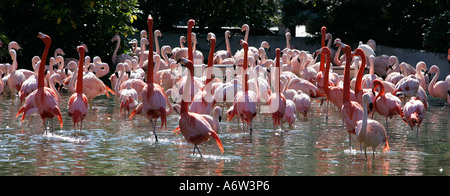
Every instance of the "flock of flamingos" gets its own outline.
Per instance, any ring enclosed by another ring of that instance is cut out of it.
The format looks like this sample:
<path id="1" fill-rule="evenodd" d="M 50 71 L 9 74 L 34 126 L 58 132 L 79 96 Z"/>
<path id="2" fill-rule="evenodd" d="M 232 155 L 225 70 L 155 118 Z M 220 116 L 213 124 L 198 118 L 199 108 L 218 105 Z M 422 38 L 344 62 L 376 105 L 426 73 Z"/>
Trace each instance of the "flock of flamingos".
<path id="1" fill-rule="evenodd" d="M 148 37 L 146 31 L 141 32 L 140 48 L 135 40 L 133 44 L 134 55 L 121 54 L 117 56 L 120 38 L 117 34 L 111 41 L 118 41 L 112 59 L 116 68 L 114 73 L 110 75 L 112 89 L 105 85 L 99 78 L 109 73 L 109 66 L 98 57 L 93 57 L 93 64 L 85 54 L 88 50 L 85 44 L 76 48 L 79 55 L 78 59 L 64 59 L 62 49 L 57 49 L 47 65 L 48 54 L 51 43 L 51 37 L 40 32 L 38 36 L 45 44 L 45 49 L 41 57 L 35 56 L 32 60 L 34 71 L 18 68 L 15 51 L 19 48 L 17 42 L 10 42 L 9 49 L 13 63 L 0 64 L 0 93 L 18 96 L 22 105 L 16 114 L 22 121 L 28 116 L 39 114 L 43 122 L 45 133 L 47 132 L 45 124 L 46 119 L 57 118 L 62 129 L 63 125 L 59 91 L 55 87 L 55 83 L 63 84 L 72 93 L 68 103 L 68 115 L 72 117 L 75 128 L 82 129 L 82 124 L 94 98 L 100 95 L 116 95 L 120 104 L 120 111 L 126 112 L 131 120 L 136 115 L 143 115 L 150 121 L 154 136 L 157 142 L 157 119 L 161 120 L 161 128 L 166 127 L 167 116 L 175 112 L 179 114 L 179 125 L 172 133 L 181 133 L 188 142 L 194 144 L 194 155 L 196 150 L 201 154 L 198 146 L 213 137 L 223 155 L 224 149 L 217 133 L 220 128 L 218 124 L 222 115 L 222 108 L 215 103 L 221 102 L 230 103 L 226 112 L 228 122 L 236 115 L 242 123 L 242 131 L 252 133 L 252 119 L 263 110 L 271 115 L 274 128 L 282 127 L 286 122 L 292 127 L 298 115 L 306 116 L 311 106 L 311 97 L 326 103 L 327 110 L 330 102 L 341 110 L 351 147 L 352 135 L 356 135 L 357 140 L 367 159 L 366 149 L 371 146 L 373 151 L 380 145 L 384 152 L 389 150 L 388 135 L 388 118 L 399 115 L 412 130 L 416 126 L 418 132 L 427 109 L 427 91 L 431 96 L 446 99 L 450 104 L 450 75 L 443 81 L 437 81 L 439 74 L 439 68 L 433 64 L 429 70 L 423 61 L 418 62 L 415 68 L 404 62 L 400 63 L 396 57 L 384 55 L 375 56 L 375 43 L 372 39 L 353 50 L 339 39 L 335 39 L 334 43 L 337 47 L 337 51 L 331 48 L 331 35 L 322 27 L 322 47 L 311 54 L 309 52 L 291 49 L 289 43 L 290 35 L 286 34 L 287 46 L 284 50 L 275 49 L 276 59 L 268 59 L 266 53 L 269 44 L 263 40 L 260 49 L 247 44 L 249 26 L 244 24 L 241 30 L 246 32 L 245 38 L 239 42 L 243 46 L 233 56 L 229 44 L 230 31 L 225 32 L 227 46 L 227 50 L 214 51 L 216 39 L 213 33 L 207 34 L 210 45 L 207 64 L 204 68 L 203 77 L 194 77 L 194 62 L 203 62 L 203 54 L 195 49 L 196 41 L 192 28 L 195 24 L 194 20 L 188 21 L 187 48 L 182 45 L 187 39 L 181 35 L 179 47 L 163 46 L 160 50 L 157 38 L 162 32 L 153 30 L 153 19 L 149 14 L 148 21 Z M 235 73 L 227 69 L 222 80 L 212 74 L 214 66 L 220 64 L 235 65 Z M 384 125 L 368 117 L 375 112 L 385 117 L 386 121 Z M 332 65 L 345 67 L 343 76 L 332 71 Z M 355 68 L 354 79 L 350 80 L 351 68 Z M 153 51 L 153 36 L 156 40 L 156 52 Z M 365 67 L 369 67 L 369 74 L 364 74 Z M 430 73 L 436 73 L 430 83 Z M 320 54 L 320 62 L 315 62 Z M 340 57 L 340 52 L 345 53 Z"/>

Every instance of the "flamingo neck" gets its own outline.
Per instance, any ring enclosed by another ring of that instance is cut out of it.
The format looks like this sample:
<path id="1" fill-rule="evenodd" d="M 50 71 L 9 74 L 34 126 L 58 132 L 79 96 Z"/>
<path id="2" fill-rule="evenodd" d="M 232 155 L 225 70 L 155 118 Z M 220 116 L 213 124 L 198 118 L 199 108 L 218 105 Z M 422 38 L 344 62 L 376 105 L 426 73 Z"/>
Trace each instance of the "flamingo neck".
<path id="1" fill-rule="evenodd" d="M 276 84 L 275 85 L 275 92 L 281 93 L 280 82 L 280 71 L 281 73 L 280 64 L 280 53 L 281 53 L 279 48 L 277 48 L 276 51 L 276 60 L 275 77 L 276 77 L 275 80 Z"/>
<path id="2" fill-rule="evenodd" d="M 322 48 L 325 47 L 325 42 L 326 30 L 327 30 L 325 26 L 321 28 L 321 46 Z M 325 62 L 325 58 L 322 53 L 320 61 L 320 66 L 319 71 L 322 71 L 323 73 L 324 69 Z"/>
<path id="3" fill-rule="evenodd" d="M 116 44 L 115 50 L 113 52 L 112 59 L 113 65 L 116 61 L 117 56 L 118 48 L 119 50 L 121 40 L 119 36 L 118 40 L 115 41 L 117 41 Z"/>
<path id="4" fill-rule="evenodd" d="M 149 15 L 149 18 L 147 22 L 148 26 L 148 30 L 149 36 L 148 34 L 149 40 L 148 38 L 149 44 L 148 63 L 147 72 L 148 70 L 147 77 L 147 84 L 152 84 L 154 80 L 154 71 L 153 50 L 153 20 Z"/>
<path id="5" fill-rule="evenodd" d="M 331 59 L 331 58 L 329 54 L 326 54 L 327 58 L 326 62 L 326 66 L 324 72 L 321 73 L 325 74 L 324 77 L 323 83 L 324 91 L 327 95 L 328 94 L 330 90 L 329 83 L 329 75 L 331 64 L 330 65 Z M 321 54 L 324 55 L 324 53 Z"/>
<path id="6" fill-rule="evenodd" d="M 363 100 L 363 112 L 362 125 L 360 131 L 358 135 L 359 138 L 364 138 L 366 135 L 368 120 L 368 115 L 367 102 L 364 98 Z"/>
<path id="7" fill-rule="evenodd" d="M 192 41 L 192 37 L 191 32 L 192 34 L 192 28 L 194 24 L 194 20 L 191 19 L 190 21 L 189 19 L 188 26 L 187 40 L 188 44 L 188 60 L 191 60 L 189 61 L 194 62 Z"/>
<path id="8" fill-rule="evenodd" d="M 193 82 L 194 68 L 192 62 L 189 62 L 185 64 L 187 68 L 190 73 L 189 74 L 186 78 L 186 81 L 184 86 L 181 104 L 181 109 L 180 114 L 183 114 L 188 112 L 189 110 L 189 105 L 191 101 L 191 91 L 192 91 L 191 87 L 192 87 L 194 83 Z"/>
<path id="9" fill-rule="evenodd" d="M 359 68 L 356 79 L 355 90 L 355 94 L 356 94 L 361 91 L 362 91 L 362 76 L 363 78 L 366 62 L 366 60 L 364 56 L 361 56 L 361 66 Z"/>
<path id="10" fill-rule="evenodd" d="M 205 89 L 209 90 L 211 89 L 211 85 L 213 74 L 212 74 L 214 54 L 215 48 L 216 39 L 211 37 L 210 42 L 211 45 L 208 59 L 208 63 L 206 73 Z"/>
<path id="11" fill-rule="evenodd" d="M 343 103 L 350 102 L 350 66 L 352 57 L 351 56 L 351 49 L 347 44 L 343 50 L 346 56 L 346 62 L 344 70 L 344 78 L 343 95 Z"/>
<path id="12" fill-rule="evenodd" d="M 80 52 L 80 58 L 78 66 L 77 80 L 76 93 L 82 93 L 83 85 L 83 73 L 84 57 L 84 52 Z"/>
<path id="13" fill-rule="evenodd" d="M 334 61 L 336 65 L 337 66 L 341 66 L 342 64 L 342 63 L 339 58 L 340 52 L 341 52 L 341 48 L 339 46 L 338 48 L 335 55 L 334 60 Z"/>
<path id="14" fill-rule="evenodd" d="M 39 67 L 38 78 L 38 88 L 44 88 L 44 81 L 45 75 L 44 77 L 45 71 L 45 67 L 46 61 L 48 54 L 51 42 L 51 39 L 48 43 L 44 41 L 45 43 L 45 49 L 43 54 L 41 60 Z"/>
<path id="15" fill-rule="evenodd" d="M 227 33 L 225 36 L 225 40 L 226 44 L 227 55 L 230 54 L 230 57 L 232 53 L 229 40 Z"/>
<path id="16" fill-rule="evenodd" d="M 244 87 L 244 92 L 248 92 L 248 84 L 247 80 L 248 82 L 247 76 L 248 78 L 247 74 L 248 62 L 248 48 L 245 48 L 244 46 L 244 54 L 243 71 L 243 75 L 242 79 L 243 79 L 242 83 Z"/>
<path id="17" fill-rule="evenodd" d="M 428 89 L 428 91 L 432 91 L 432 92 L 434 91 L 434 87 L 436 83 L 438 78 L 439 78 L 440 71 L 438 68 L 437 71 L 436 70 L 435 75 L 432 80 L 429 84 Z"/>
<path id="18" fill-rule="evenodd" d="M 155 41 L 155 43 L 156 53 L 159 54 L 160 54 L 160 50 L 159 46 L 158 35 L 155 35 L 155 39 L 154 37 Z"/>
<path id="19" fill-rule="evenodd" d="M 374 80 L 373 85 L 373 92 L 375 92 L 375 89 L 379 87 L 380 87 L 380 91 L 376 96 L 374 99 L 375 101 L 373 102 L 374 106 L 374 108 L 377 108 L 376 101 L 378 98 L 385 95 L 385 90 L 384 86 L 382 82 L 378 80 Z"/>
<path id="20" fill-rule="evenodd" d="M 370 62 L 369 69 L 369 74 L 374 74 L 374 65 L 375 67 L 374 62 L 374 57 L 369 57 L 369 64 Z"/>

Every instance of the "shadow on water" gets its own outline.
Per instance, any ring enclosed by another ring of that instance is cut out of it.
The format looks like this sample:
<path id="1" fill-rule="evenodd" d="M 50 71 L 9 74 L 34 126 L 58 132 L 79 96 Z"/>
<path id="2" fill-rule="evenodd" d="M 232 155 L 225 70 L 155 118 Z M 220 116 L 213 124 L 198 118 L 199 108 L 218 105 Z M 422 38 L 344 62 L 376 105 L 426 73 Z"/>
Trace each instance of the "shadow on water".
<path id="1" fill-rule="evenodd" d="M 379 147 L 375 153 L 375 159 L 372 158 L 372 150 L 368 149 L 368 161 L 365 160 L 354 135 L 352 141 L 352 150 L 348 145 L 348 135 L 343 124 L 340 109 L 330 106 L 326 120 L 326 108 L 313 99 L 311 110 L 307 117 L 297 117 L 295 124 L 291 128 L 286 124 L 280 129 L 272 129 L 272 120 L 269 115 L 259 114 L 255 117 L 253 134 L 243 133 L 241 124 L 235 119 L 229 122 L 222 121 L 219 135 L 225 150 L 223 156 L 213 139 L 198 147 L 204 156 L 198 154 L 192 155 L 194 146 L 186 141 L 181 134 L 176 135 L 171 133 L 178 125 L 178 116 L 170 115 L 167 121 L 167 130 L 159 129 L 160 120 L 157 125 L 158 143 L 154 139 L 148 120 L 140 116 L 129 120 L 125 114 L 121 114 L 114 98 L 108 99 L 104 95 L 93 100 L 94 109 L 90 110 L 83 124 L 82 130 L 73 130 L 71 119 L 67 114 L 67 104 L 69 95 L 62 93 L 60 109 L 63 114 L 64 126 L 61 130 L 55 122 L 54 132 L 44 135 L 41 119 L 37 116 L 22 122 L 15 115 L 20 107 L 18 99 L 0 97 L 0 175 L 449 175 L 449 133 L 450 121 L 448 115 L 450 108 L 445 102 L 429 96 L 429 107 L 417 139 L 415 130 L 411 130 L 398 116 L 388 120 L 391 152 L 384 155 Z M 374 118 L 384 125 L 385 119 L 378 114 Z"/>

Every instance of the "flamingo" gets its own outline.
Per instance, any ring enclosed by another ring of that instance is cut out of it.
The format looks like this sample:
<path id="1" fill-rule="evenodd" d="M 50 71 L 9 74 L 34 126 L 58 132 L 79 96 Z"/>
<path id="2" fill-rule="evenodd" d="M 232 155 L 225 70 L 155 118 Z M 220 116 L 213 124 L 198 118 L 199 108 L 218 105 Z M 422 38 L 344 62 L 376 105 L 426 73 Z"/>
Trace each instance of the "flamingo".
<path id="1" fill-rule="evenodd" d="M 195 149 L 197 149 L 201 157 L 203 157 L 198 147 L 198 145 L 208 141 L 211 138 L 215 139 L 218 146 L 223 155 L 224 150 L 220 139 L 217 134 L 212 128 L 206 119 L 202 115 L 189 111 L 189 103 L 191 100 L 191 88 L 193 85 L 193 73 L 194 69 L 192 61 L 181 58 L 180 61 L 182 65 L 186 66 L 190 73 L 187 79 L 187 83 L 191 85 L 185 85 L 184 87 L 180 113 L 179 126 L 172 132 L 175 133 L 181 132 L 185 139 L 190 143 L 194 144 L 194 148 L 193 155 L 195 155 Z"/>
<path id="2" fill-rule="evenodd" d="M 231 34 L 229 30 L 228 30 L 226 31 L 225 32 L 225 36 L 226 50 L 219 50 L 215 52 L 214 57 L 214 63 L 216 64 L 234 64 L 234 60 L 233 58 L 231 49 L 229 39 L 231 36 Z M 221 59 L 219 63 L 219 60 L 215 60 L 217 59 Z"/>
<path id="3" fill-rule="evenodd" d="M 380 87 L 380 91 L 379 92 L 376 96 L 373 102 L 374 107 L 377 112 L 381 115 L 385 117 L 386 117 L 386 129 L 388 132 L 388 118 L 396 115 L 400 115 L 403 119 L 402 103 L 400 99 L 390 93 L 385 93 L 385 89 L 384 85 L 382 81 L 378 79 L 377 79 L 373 81 L 373 93 L 375 93 L 375 90 L 379 87 Z"/>
<path id="4" fill-rule="evenodd" d="M 404 115 L 403 120 L 409 125 L 410 125 L 412 131 L 414 126 L 417 126 L 416 139 L 418 136 L 418 132 L 424 117 L 424 108 L 425 110 L 424 104 L 420 100 L 415 97 L 411 97 L 410 101 L 407 102 L 404 106 L 403 111 Z"/>
<path id="5" fill-rule="evenodd" d="M 341 47 L 346 56 L 346 62 L 344 70 L 344 76 L 343 99 L 343 103 L 341 111 L 342 111 L 345 124 L 349 137 L 349 146 L 351 149 L 351 134 L 355 134 L 355 128 L 357 121 L 361 120 L 363 116 L 363 109 L 361 105 L 357 102 L 350 100 L 350 66 L 352 57 L 351 54 L 351 50 L 350 46 L 342 43 L 336 44 Z"/>
<path id="6" fill-rule="evenodd" d="M 252 133 L 252 119 L 257 115 L 256 108 L 257 96 L 255 92 L 249 91 L 248 82 L 248 76 L 247 72 L 248 64 L 247 60 L 244 60 L 243 65 L 243 76 L 241 77 L 242 81 L 242 90 L 238 92 L 235 96 L 233 106 L 234 109 L 232 113 L 238 115 L 242 121 L 247 123 L 247 130 L 250 126 L 250 136 Z M 244 59 L 248 59 L 248 43 L 243 40 L 242 45 L 244 52 Z M 231 120 L 234 115 L 229 115 L 227 121 Z M 243 124 L 244 133 L 245 132 L 244 123 Z"/>
<path id="7" fill-rule="evenodd" d="M 311 101 L 309 96 L 301 91 L 300 89 L 298 92 L 297 90 L 297 95 L 294 96 L 292 101 L 295 103 L 297 113 L 301 113 L 305 118 L 311 107 Z"/>
<path id="8" fill-rule="evenodd" d="M 276 57 L 275 78 L 275 91 L 271 95 L 268 102 L 269 106 L 269 111 L 271 114 L 273 121 L 274 122 L 273 127 L 280 126 L 282 125 L 282 119 L 284 115 L 286 108 L 286 99 L 282 93 L 281 94 L 280 81 L 280 71 L 281 73 L 280 64 L 280 55 L 281 51 L 278 47 L 276 50 Z"/>
<path id="9" fill-rule="evenodd" d="M 75 93 L 72 94 L 69 100 L 68 105 L 68 113 L 72 118 L 74 128 L 78 127 L 78 123 L 80 123 L 80 132 L 82 128 L 82 123 L 87 114 L 88 110 L 88 100 L 87 96 L 83 93 L 83 68 L 85 52 L 85 47 L 83 46 L 78 46 L 77 49 L 79 56 L 78 71 L 73 74 L 75 74 L 73 78 L 77 77 L 77 84 Z"/>
<path id="10" fill-rule="evenodd" d="M 41 118 L 43 121 L 43 125 L 46 134 L 45 120 L 49 118 L 51 119 L 56 116 L 60 123 L 60 127 L 63 127 L 62 115 L 59 108 L 58 104 L 57 95 L 53 90 L 47 87 L 44 87 L 44 77 L 45 65 L 51 43 L 51 39 L 49 36 L 42 33 L 39 33 L 38 37 L 43 41 L 45 45 L 45 49 L 41 59 L 41 62 L 39 67 L 38 78 L 38 86 L 37 90 L 33 91 L 27 98 L 26 102 L 19 110 L 16 115 L 16 117 L 23 113 L 27 113 L 27 110 L 32 109 L 32 105 L 28 103 L 27 99 L 34 99 L 36 103 L 40 104 L 35 104 L 37 108 Z"/>
<path id="11" fill-rule="evenodd" d="M 388 143 L 386 131 L 382 125 L 377 121 L 370 119 L 368 119 L 368 115 L 367 104 L 372 105 L 372 101 L 369 94 L 364 94 L 362 98 L 363 100 L 363 118 L 357 122 L 355 129 L 357 139 L 361 146 L 361 150 L 364 149 L 365 159 L 367 161 L 367 152 L 366 154 L 367 147 L 372 147 L 373 155 L 373 160 L 375 157 L 375 149 L 384 143 L 383 152 L 384 153 L 389 151 L 389 143 Z"/>
<path id="12" fill-rule="evenodd" d="M 354 56 L 359 56 L 361 60 L 361 65 L 358 71 L 357 76 L 355 83 L 355 93 L 356 99 L 359 104 L 363 104 L 362 97 L 363 94 L 368 93 L 372 101 L 374 99 L 374 95 L 372 93 L 372 89 L 366 88 L 362 88 L 363 82 L 363 76 L 365 68 L 366 63 L 366 59 L 365 54 L 363 50 L 359 48 L 356 48 L 354 52 Z"/>
<path id="13" fill-rule="evenodd" d="M 124 64 L 123 63 L 119 63 L 116 68 L 116 71 L 121 71 L 120 74 L 118 82 L 116 83 L 115 90 L 119 95 L 120 109 L 120 113 L 124 108 L 129 114 L 131 109 L 138 105 L 138 93 L 135 89 L 131 87 L 132 83 L 128 82 L 127 84 L 126 82 L 126 87 L 122 89 L 119 89 L 124 78 L 125 72 Z"/>
<path id="14" fill-rule="evenodd" d="M 329 72 L 331 60 L 330 52 L 329 48 L 325 47 L 322 48 L 316 51 L 316 54 L 322 54 L 325 58 L 326 56 L 326 68 L 324 71 L 325 74 L 323 80 L 323 88 L 325 93 L 327 97 L 336 107 L 341 108 L 343 104 L 344 100 L 343 96 L 344 92 L 344 88 L 340 86 L 334 86 L 330 87 L 329 84 L 329 80 L 330 70 Z M 352 91 L 350 91 L 350 100 L 355 101 L 357 100 L 356 97 L 355 93 Z"/>
<path id="15" fill-rule="evenodd" d="M 201 91 L 197 93 L 194 97 L 192 101 L 191 108 L 191 112 L 202 114 L 209 114 L 216 102 L 217 101 L 213 99 L 213 95 L 211 93 L 212 84 L 213 76 L 212 71 L 213 65 L 214 51 L 215 47 L 216 39 L 215 37 L 211 37 L 209 41 L 210 43 L 210 50 L 208 59 L 207 70 L 207 76 L 205 82 L 205 88 Z"/>
<path id="16" fill-rule="evenodd" d="M 290 127 L 291 127 L 295 124 L 296 114 L 296 107 L 295 103 L 291 100 L 290 99 L 286 99 L 286 107 L 285 112 L 283 116 L 283 120 L 284 122 L 288 122 Z"/>
<path id="17" fill-rule="evenodd" d="M 219 133 L 221 129 L 220 128 L 220 123 L 223 117 L 222 116 L 222 110 L 220 106 L 215 106 L 213 110 L 213 116 L 207 115 L 209 114 L 199 114 L 207 120 L 213 130 L 217 133 Z M 182 107 L 178 104 L 174 104 L 173 107 L 173 111 L 177 112 L 176 113 L 180 114 L 181 108 Z"/>
<path id="18" fill-rule="evenodd" d="M 118 63 L 123 62 L 128 59 L 128 60 L 132 60 L 132 57 L 129 55 L 125 54 L 121 54 L 118 56 L 117 57 L 117 53 L 121 43 L 121 39 L 119 35 L 115 35 L 111 40 L 111 42 L 117 41 L 115 48 L 113 52 L 112 59 L 113 65 L 117 65 Z"/>
<path id="19" fill-rule="evenodd" d="M 153 133 L 157 142 L 158 140 L 156 133 L 156 123 L 158 118 L 161 118 L 161 129 L 164 125 L 167 130 L 167 116 L 172 112 L 172 108 L 163 88 L 159 84 L 153 83 L 154 74 L 153 63 L 153 53 L 149 52 L 148 57 L 148 66 L 147 81 L 145 86 L 142 91 L 142 103 L 137 106 L 131 113 L 129 116 L 130 121 L 135 114 L 143 114 L 151 123 L 153 129 Z M 153 19 L 150 14 L 147 20 L 149 36 L 147 37 L 153 37 Z M 153 51 L 153 40 L 149 38 L 149 51 L 152 51 Z M 167 107 L 170 110 L 166 110 Z"/>
<path id="20" fill-rule="evenodd" d="M 428 87 L 428 91 L 431 96 L 439 98 L 446 99 L 449 104 L 450 104 L 449 99 L 450 82 L 445 80 L 444 81 L 440 81 L 436 82 L 439 77 L 440 72 L 439 68 L 435 65 L 433 65 L 430 69 L 429 73 L 435 73 L 435 75 L 432 80 L 429 84 Z"/>
<path id="21" fill-rule="evenodd" d="M 0 94 L 2 93 L 4 89 L 4 85 L 2 80 L 4 73 L 5 75 L 6 69 L 6 68 L 4 64 L 0 64 Z"/>

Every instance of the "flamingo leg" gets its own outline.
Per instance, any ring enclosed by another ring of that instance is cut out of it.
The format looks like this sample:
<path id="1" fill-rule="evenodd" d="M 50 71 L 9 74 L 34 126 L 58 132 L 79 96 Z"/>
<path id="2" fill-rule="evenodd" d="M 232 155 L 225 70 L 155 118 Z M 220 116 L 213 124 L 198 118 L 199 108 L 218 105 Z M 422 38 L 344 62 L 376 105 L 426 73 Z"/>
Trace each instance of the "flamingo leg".
<path id="1" fill-rule="evenodd" d="M 151 120 L 152 130 L 153 128 L 153 133 L 155 137 L 155 140 L 158 141 L 158 139 L 156 133 L 156 121 L 157 123 L 156 119 L 153 124 L 153 120 Z"/>
<path id="2" fill-rule="evenodd" d="M 250 135 L 252 135 L 252 129 L 253 131 L 252 126 L 252 120 L 250 120 Z"/>
<path id="3" fill-rule="evenodd" d="M 386 133 L 389 134 L 388 127 L 388 117 L 386 117 Z"/>
<path id="4" fill-rule="evenodd" d="M 368 160 L 367 157 L 367 152 L 366 154 L 367 148 L 365 146 L 364 148 L 365 160 L 367 161 Z"/>
<path id="5" fill-rule="evenodd" d="M 197 148 L 197 150 L 199 153 L 201 157 L 203 157 L 197 145 L 195 145 L 194 151 L 195 153 L 195 148 Z"/>

